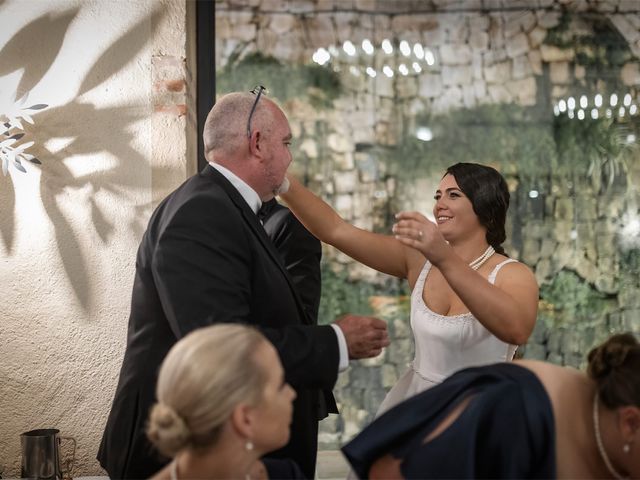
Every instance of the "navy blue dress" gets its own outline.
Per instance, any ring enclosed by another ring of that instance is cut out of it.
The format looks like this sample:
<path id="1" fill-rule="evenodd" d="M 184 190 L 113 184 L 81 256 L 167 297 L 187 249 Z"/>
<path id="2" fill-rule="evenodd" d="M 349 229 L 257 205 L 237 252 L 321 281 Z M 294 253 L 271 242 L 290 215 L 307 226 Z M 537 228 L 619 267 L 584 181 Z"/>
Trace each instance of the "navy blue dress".
<path id="1" fill-rule="evenodd" d="M 342 449 L 359 478 L 368 478 L 371 464 L 388 453 L 401 460 L 400 469 L 404 479 L 458 478 L 556 478 L 555 429 L 552 407 L 546 391 L 538 379 L 530 370 L 511 363 L 500 363 L 487 366 L 470 368 L 459 371 L 440 384 L 401 403 L 378 418 Z M 471 396 L 470 401 L 451 425 L 430 441 L 424 442 L 427 437 L 458 404 Z"/>

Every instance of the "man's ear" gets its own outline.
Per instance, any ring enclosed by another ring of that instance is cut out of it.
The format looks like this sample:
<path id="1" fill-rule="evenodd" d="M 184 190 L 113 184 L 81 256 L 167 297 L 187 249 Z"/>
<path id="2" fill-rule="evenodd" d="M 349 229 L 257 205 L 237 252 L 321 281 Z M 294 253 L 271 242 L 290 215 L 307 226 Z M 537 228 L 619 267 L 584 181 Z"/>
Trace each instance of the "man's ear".
<path id="1" fill-rule="evenodd" d="M 240 437 L 247 439 L 253 438 L 254 427 L 255 423 L 254 413 L 254 409 L 248 405 L 244 404 L 239 404 L 233 409 L 231 416 L 231 423 L 232 427 Z"/>
<path id="2" fill-rule="evenodd" d="M 619 427 L 625 443 L 629 443 L 633 441 L 640 430 L 640 408 L 633 406 L 627 406 L 618 408 L 618 413 Z"/>
<path id="3" fill-rule="evenodd" d="M 249 146 L 250 154 L 257 156 L 262 156 L 262 136 L 260 130 L 255 130 L 251 132 L 251 136 L 249 139 Z"/>

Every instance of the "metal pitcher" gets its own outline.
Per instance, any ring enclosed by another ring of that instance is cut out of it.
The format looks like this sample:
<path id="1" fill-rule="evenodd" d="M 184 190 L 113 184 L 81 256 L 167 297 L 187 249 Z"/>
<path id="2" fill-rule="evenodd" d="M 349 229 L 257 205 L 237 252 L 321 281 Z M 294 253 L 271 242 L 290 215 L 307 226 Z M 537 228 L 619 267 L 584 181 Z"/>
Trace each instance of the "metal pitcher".
<path id="1" fill-rule="evenodd" d="M 39 429 L 30 431 L 21 434 L 21 450 L 22 454 L 21 477 L 26 478 L 49 480 L 63 480 L 63 473 L 70 477 L 71 469 L 74 462 L 76 443 L 72 437 L 63 437 L 59 436 L 60 431 L 57 429 Z M 66 467 L 63 471 L 60 453 L 61 440 L 65 440 L 71 441 L 73 445 L 73 449 L 70 460 L 64 461 Z"/>

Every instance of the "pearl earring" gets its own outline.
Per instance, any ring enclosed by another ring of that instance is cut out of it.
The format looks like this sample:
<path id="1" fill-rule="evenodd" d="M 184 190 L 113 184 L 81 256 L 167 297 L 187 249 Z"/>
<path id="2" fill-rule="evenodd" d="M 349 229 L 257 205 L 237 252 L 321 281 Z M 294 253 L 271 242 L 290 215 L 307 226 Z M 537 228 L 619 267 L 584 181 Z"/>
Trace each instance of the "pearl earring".
<path id="1" fill-rule="evenodd" d="M 627 442 L 623 447 L 624 454 L 625 452 L 627 455 L 630 451 L 630 446 Z"/>
<path id="2" fill-rule="evenodd" d="M 245 449 L 248 451 L 252 451 L 254 447 L 253 443 L 249 440 L 248 440 L 245 445 Z"/>

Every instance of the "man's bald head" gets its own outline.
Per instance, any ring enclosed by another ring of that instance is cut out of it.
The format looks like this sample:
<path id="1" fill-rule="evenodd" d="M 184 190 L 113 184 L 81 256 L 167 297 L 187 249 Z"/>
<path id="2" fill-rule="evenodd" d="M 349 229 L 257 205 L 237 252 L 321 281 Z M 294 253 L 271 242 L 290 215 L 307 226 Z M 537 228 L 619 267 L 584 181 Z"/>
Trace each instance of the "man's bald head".
<path id="1" fill-rule="evenodd" d="M 247 136 L 247 122 L 256 96 L 249 92 L 236 92 L 225 95 L 218 100 L 207 116 L 203 131 L 203 137 L 206 159 L 215 161 L 210 154 L 237 155 L 239 149 L 246 148 Z M 273 102 L 262 96 L 259 100 L 252 118 L 252 130 L 256 128 L 263 130 L 268 130 L 273 120 Z"/>

